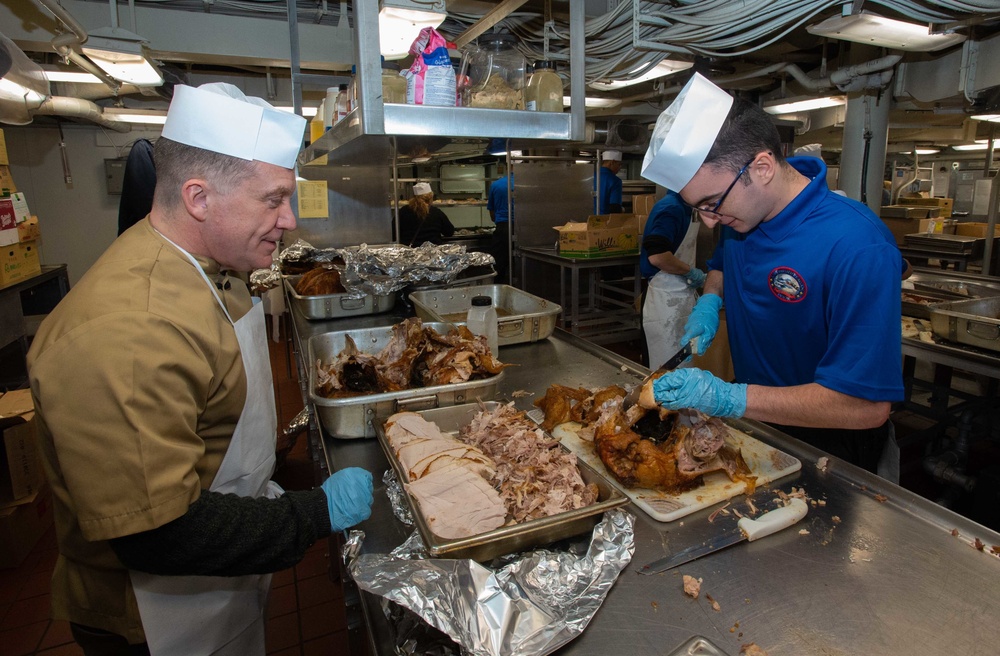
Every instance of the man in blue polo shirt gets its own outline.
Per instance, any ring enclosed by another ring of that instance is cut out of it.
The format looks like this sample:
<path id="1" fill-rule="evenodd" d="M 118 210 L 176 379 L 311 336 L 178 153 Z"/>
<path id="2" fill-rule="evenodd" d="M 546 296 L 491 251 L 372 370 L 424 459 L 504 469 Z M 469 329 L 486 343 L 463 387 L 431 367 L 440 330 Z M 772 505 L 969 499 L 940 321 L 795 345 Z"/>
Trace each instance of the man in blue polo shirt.
<path id="1" fill-rule="evenodd" d="M 493 237 L 488 252 L 494 257 L 497 274 L 497 284 L 509 284 L 509 249 L 510 245 L 509 228 L 509 222 L 512 211 L 513 199 L 508 206 L 508 187 L 513 184 L 513 174 L 498 179 L 491 184 L 488 195 L 487 208 L 495 225 Z"/>
<path id="2" fill-rule="evenodd" d="M 666 111 L 655 129 L 643 174 L 664 175 L 710 227 L 722 223 L 725 234 L 709 263 L 704 290 L 685 327 L 682 343 L 697 338 L 697 353 L 705 352 L 719 327 L 718 313 L 725 297 L 728 333 L 737 383 L 727 383 L 700 369 L 678 369 L 653 383 L 656 401 L 667 408 L 696 408 L 712 416 L 745 417 L 775 424 L 779 429 L 854 464 L 893 475 L 885 459 L 895 451 L 889 414 L 891 402 L 903 399 L 900 331 L 900 253 L 889 230 L 866 206 L 831 192 L 826 186 L 826 164 L 814 157 L 784 159 L 777 131 L 768 116 L 755 105 L 733 98 L 697 74 L 674 102 L 682 105 Z M 710 133 L 704 144 L 692 144 L 690 121 Z"/>

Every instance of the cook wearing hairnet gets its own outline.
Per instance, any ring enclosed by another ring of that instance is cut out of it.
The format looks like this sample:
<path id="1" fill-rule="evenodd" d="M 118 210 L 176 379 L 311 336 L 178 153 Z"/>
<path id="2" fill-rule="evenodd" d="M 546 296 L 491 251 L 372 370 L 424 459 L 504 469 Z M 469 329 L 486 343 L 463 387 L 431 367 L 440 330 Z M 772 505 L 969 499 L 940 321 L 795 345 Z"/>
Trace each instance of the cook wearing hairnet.
<path id="1" fill-rule="evenodd" d="M 440 209 L 432 204 L 434 197 L 430 184 L 425 182 L 417 182 L 412 188 L 413 196 L 406 205 L 400 208 L 399 215 L 400 232 L 399 243 L 413 247 L 428 242 L 435 244 L 443 244 L 445 239 L 454 235 L 455 229 L 446 214 Z"/>

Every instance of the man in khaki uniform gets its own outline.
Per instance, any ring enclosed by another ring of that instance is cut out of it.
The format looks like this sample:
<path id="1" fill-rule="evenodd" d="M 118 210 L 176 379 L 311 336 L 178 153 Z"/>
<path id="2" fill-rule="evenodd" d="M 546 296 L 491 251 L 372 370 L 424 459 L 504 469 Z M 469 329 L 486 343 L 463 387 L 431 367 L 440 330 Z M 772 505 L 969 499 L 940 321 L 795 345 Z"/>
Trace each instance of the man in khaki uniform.
<path id="1" fill-rule="evenodd" d="M 158 179 L 151 213 L 114 242 L 41 326 L 27 357 L 46 474 L 53 488 L 59 555 L 52 582 L 53 617 L 70 621 L 74 636 L 87 654 L 264 654 L 263 619 L 271 572 L 293 566 L 316 540 L 368 518 L 372 499 L 371 475 L 360 469 L 342 469 L 315 490 L 283 493 L 273 481 L 276 416 L 261 305 L 254 305 L 245 284 L 227 272 L 266 267 L 284 231 L 296 227 L 289 201 L 294 189 L 294 163 L 305 125 L 304 119 L 277 110 L 229 85 L 217 84 L 196 88 L 178 86 L 154 154 Z"/>

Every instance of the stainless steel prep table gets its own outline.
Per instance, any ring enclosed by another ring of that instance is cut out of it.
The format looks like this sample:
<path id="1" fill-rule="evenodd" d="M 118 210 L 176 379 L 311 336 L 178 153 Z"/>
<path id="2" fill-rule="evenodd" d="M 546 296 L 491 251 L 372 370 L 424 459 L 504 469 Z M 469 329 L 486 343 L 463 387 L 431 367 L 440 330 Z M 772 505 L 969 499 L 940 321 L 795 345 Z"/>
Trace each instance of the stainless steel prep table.
<path id="1" fill-rule="evenodd" d="M 996 608 L 1000 608 L 1000 559 L 969 546 L 977 537 L 989 547 L 1000 544 L 1000 535 L 855 467 L 835 462 L 823 473 L 815 467 L 819 451 L 755 422 L 736 421 L 732 424 L 803 460 L 802 471 L 771 486 L 787 491 L 793 486 L 804 487 L 811 498 L 823 501 L 795 528 L 754 543 L 742 543 L 667 573 L 651 576 L 636 575 L 636 568 L 735 525 L 736 516 L 720 517 L 708 524 L 709 509 L 669 524 L 658 523 L 636 509 L 636 553 L 586 631 L 558 653 L 605 656 L 610 653 L 663 654 L 695 635 L 703 635 L 733 656 L 743 643 L 756 642 L 773 656 L 819 654 L 993 655 L 1000 637 Z M 536 393 L 516 401 L 526 411 L 551 383 L 592 386 L 634 382 L 645 370 L 613 354 L 559 330 L 548 340 L 503 348 L 500 359 L 521 366 L 509 368 L 500 393 L 507 396 L 518 389 Z M 322 456 L 331 470 L 358 465 L 374 472 L 377 482 L 388 465 L 376 440 L 340 440 L 324 434 L 321 440 Z M 385 495 L 377 493 L 372 517 L 362 524 L 365 551 L 385 553 L 401 543 L 412 532 L 394 518 Z M 377 597 L 362 592 L 360 599 L 374 655 L 394 654 L 388 625 Z M 698 601 L 682 594 L 681 573 L 704 579 Z M 329 323 L 295 320 L 299 340 L 331 328 Z M 769 506 L 773 493 L 760 489 L 753 498 L 759 507 Z M 716 613 L 705 600 L 708 592 L 722 607 Z M 360 321 L 399 320 L 391 316 L 370 317 Z M 732 507 L 746 507 L 738 497 Z"/>
<path id="2" fill-rule="evenodd" d="M 641 279 L 638 255 L 616 256 L 589 259 L 565 257 L 558 254 L 554 248 L 519 247 L 517 253 L 521 258 L 521 284 L 525 291 L 541 295 L 527 284 L 527 267 L 529 261 L 556 266 L 559 271 L 559 303 L 563 309 L 562 318 L 563 326 L 573 334 L 598 343 L 617 342 L 636 338 L 640 336 L 639 316 L 634 304 L 641 294 Z M 633 267 L 630 288 L 600 279 L 601 269 L 613 267 Z M 581 308 L 580 279 L 581 270 L 587 274 L 586 309 Z M 567 270 L 569 274 L 569 301 L 567 304 L 566 281 Z"/>

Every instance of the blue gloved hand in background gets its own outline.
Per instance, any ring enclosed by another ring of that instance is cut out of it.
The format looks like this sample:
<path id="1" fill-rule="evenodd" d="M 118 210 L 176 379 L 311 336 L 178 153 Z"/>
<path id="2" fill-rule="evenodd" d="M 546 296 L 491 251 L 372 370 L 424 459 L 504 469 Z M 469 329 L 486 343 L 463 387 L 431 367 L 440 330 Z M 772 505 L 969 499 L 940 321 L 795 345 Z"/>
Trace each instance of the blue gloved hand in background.
<path id="1" fill-rule="evenodd" d="M 702 287 L 706 279 L 707 275 L 706 273 L 696 267 L 693 267 L 683 276 L 690 287 L 697 288 Z"/>
<path id="2" fill-rule="evenodd" d="M 741 418 L 746 411 L 747 393 L 747 384 L 726 383 L 709 372 L 695 368 L 684 368 L 668 372 L 653 382 L 653 394 L 657 403 L 668 409 L 676 409 L 692 408 L 711 416 Z"/>
<path id="3" fill-rule="evenodd" d="M 697 339 L 694 352 L 698 355 L 704 355 L 711 344 L 719 327 L 719 312 L 723 303 L 722 298 L 716 294 L 706 293 L 699 298 L 686 323 L 680 345 L 683 346 L 693 339 Z"/>
<path id="4" fill-rule="evenodd" d="M 370 517 L 373 498 L 373 488 L 372 475 L 365 469 L 350 467 L 338 471 L 324 481 L 322 488 L 326 494 L 332 530 L 342 531 Z"/>

